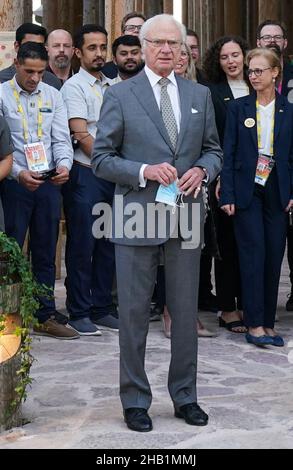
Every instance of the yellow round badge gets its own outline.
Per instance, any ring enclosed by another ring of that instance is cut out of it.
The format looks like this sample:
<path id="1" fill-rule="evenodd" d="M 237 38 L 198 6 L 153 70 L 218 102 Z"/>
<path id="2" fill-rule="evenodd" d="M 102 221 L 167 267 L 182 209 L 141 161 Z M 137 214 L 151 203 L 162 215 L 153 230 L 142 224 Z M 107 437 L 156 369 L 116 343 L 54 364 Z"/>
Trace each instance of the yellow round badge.
<path id="1" fill-rule="evenodd" d="M 252 128 L 256 125 L 256 121 L 252 118 L 249 118 L 245 120 L 245 123 L 244 123 L 247 128 Z"/>

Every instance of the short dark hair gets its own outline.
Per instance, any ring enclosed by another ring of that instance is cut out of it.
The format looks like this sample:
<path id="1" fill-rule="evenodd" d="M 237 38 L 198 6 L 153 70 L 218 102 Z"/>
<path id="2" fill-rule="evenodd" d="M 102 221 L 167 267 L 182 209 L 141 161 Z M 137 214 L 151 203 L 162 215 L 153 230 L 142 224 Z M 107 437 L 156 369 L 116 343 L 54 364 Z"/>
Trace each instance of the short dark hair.
<path id="1" fill-rule="evenodd" d="M 276 20 L 272 20 L 268 19 L 270 20 L 266 20 L 260 24 L 257 28 L 257 39 L 260 39 L 262 30 L 265 26 L 271 26 L 269 25 L 277 26 L 281 28 L 285 39 L 287 39 L 287 30 L 284 24 Z"/>
<path id="2" fill-rule="evenodd" d="M 112 53 L 113 57 L 116 57 L 117 50 L 120 45 L 135 47 L 136 46 L 140 48 L 141 48 L 141 44 L 139 39 L 137 36 L 129 35 L 124 35 L 119 37 L 113 42 L 112 47 Z"/>
<path id="3" fill-rule="evenodd" d="M 84 36 L 85 34 L 96 33 L 101 33 L 108 37 L 108 34 L 105 28 L 102 26 L 94 24 L 86 24 L 79 29 L 74 36 L 74 45 L 76 48 L 81 50 L 83 45 L 84 45 Z"/>
<path id="4" fill-rule="evenodd" d="M 21 45 L 18 51 L 17 56 L 17 60 L 22 64 L 27 59 L 32 59 L 34 60 L 39 59 L 43 61 L 48 62 L 48 53 L 46 48 L 44 44 L 40 43 L 30 42 L 28 42 L 22 45 Z"/>
<path id="5" fill-rule="evenodd" d="M 198 43 L 201 41 L 199 41 L 199 37 L 198 35 L 194 30 L 188 29 L 187 30 L 187 36 L 192 36 L 196 38 Z"/>
<path id="6" fill-rule="evenodd" d="M 26 35 L 26 34 L 30 34 L 42 36 L 44 37 L 44 42 L 46 42 L 47 38 L 47 31 L 44 27 L 31 23 L 23 23 L 16 31 L 16 41 L 21 45 L 22 42 Z"/>
<path id="7" fill-rule="evenodd" d="M 126 24 L 128 20 L 129 20 L 133 18 L 141 18 L 145 23 L 147 19 L 146 16 L 144 14 L 139 12 L 134 11 L 130 13 L 126 14 L 122 20 L 121 27 L 122 34 L 123 32 L 124 34 Z"/>

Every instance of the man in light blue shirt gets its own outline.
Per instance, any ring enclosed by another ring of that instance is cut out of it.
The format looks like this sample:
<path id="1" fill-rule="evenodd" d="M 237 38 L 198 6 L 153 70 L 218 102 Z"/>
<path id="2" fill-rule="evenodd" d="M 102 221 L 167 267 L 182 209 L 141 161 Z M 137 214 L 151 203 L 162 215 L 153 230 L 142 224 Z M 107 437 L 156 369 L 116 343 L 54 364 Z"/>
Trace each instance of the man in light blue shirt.
<path id="1" fill-rule="evenodd" d="M 118 330 L 118 321 L 116 311 L 112 304 L 112 289 L 115 265 L 113 245 L 106 239 L 97 240 L 93 237 L 92 228 L 95 220 L 92 214 L 94 205 L 100 202 L 112 203 L 114 192 L 114 185 L 102 179 L 97 179 L 92 172 L 90 159 L 97 130 L 97 125 L 103 100 L 104 92 L 112 82 L 100 72 L 105 63 L 107 51 L 107 32 L 103 27 L 95 25 L 84 25 L 75 37 L 76 54 L 80 61 L 81 65 L 80 71 L 65 83 L 62 89 L 62 94 L 67 108 L 69 123 L 75 144 L 74 162 L 69 181 L 63 188 L 65 214 L 67 225 L 66 260 L 67 277 L 66 281 L 67 297 L 66 305 L 70 316 L 69 324 L 81 335 L 88 336 L 102 334 L 96 326 Z"/>
<path id="2" fill-rule="evenodd" d="M 22 247 L 29 228 L 33 272 L 38 282 L 54 289 L 55 279 L 55 256 L 60 216 L 61 200 L 60 187 L 68 180 L 73 158 L 73 154 L 67 120 L 66 110 L 60 93 L 52 87 L 41 82 L 42 77 L 47 65 L 48 54 L 43 44 L 28 42 L 19 48 L 16 64 L 16 74 L 13 79 L 0 86 L 0 114 L 5 117 L 10 129 L 15 150 L 13 156 L 13 166 L 11 174 L 3 183 L 3 205 L 6 224 L 6 233 L 17 240 Z M 73 339 L 79 337 L 73 331 L 65 326 L 66 320 L 56 310 L 54 299 L 41 299 L 41 306 L 37 314 L 40 325 L 34 329 L 38 334 L 64 339 Z M 46 171 L 36 171 L 37 168 Z"/>

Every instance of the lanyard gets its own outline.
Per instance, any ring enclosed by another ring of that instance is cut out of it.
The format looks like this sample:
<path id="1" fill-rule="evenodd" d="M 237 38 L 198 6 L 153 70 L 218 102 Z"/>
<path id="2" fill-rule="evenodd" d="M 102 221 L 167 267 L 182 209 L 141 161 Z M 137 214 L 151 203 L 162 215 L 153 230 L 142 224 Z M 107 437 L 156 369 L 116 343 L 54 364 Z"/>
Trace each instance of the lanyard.
<path id="1" fill-rule="evenodd" d="M 259 103 L 257 99 L 256 103 L 257 119 L 257 125 L 258 145 L 258 149 L 261 149 L 262 147 L 262 141 L 261 130 L 262 132 L 261 123 L 260 112 Z M 274 154 L 274 133 L 275 115 L 275 108 L 272 120 L 271 136 L 270 143 L 270 156 L 273 156 Z"/>
<path id="2" fill-rule="evenodd" d="M 101 102 L 102 104 L 103 100 L 103 96 L 101 92 L 97 90 L 95 83 L 92 87 L 92 89 L 94 93 L 99 99 Z"/>
<path id="3" fill-rule="evenodd" d="M 27 120 L 24 111 L 23 107 L 20 100 L 20 96 L 16 88 L 15 84 L 13 80 L 12 79 L 10 83 L 12 88 L 14 97 L 17 105 L 18 111 L 21 114 L 22 118 L 23 128 L 23 132 L 25 143 L 28 143 L 29 137 L 29 129 Z M 42 123 L 43 125 L 43 117 L 41 112 L 42 106 L 42 100 L 41 93 L 39 93 L 38 98 L 38 120 L 37 129 L 38 137 L 39 141 L 41 141 L 43 136 Z"/>

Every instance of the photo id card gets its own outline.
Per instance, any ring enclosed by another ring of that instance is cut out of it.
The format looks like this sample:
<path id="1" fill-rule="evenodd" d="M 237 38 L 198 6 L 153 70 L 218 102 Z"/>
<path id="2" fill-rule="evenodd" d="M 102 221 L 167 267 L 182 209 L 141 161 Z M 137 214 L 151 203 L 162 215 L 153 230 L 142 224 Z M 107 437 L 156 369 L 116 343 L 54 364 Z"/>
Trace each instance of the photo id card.
<path id="1" fill-rule="evenodd" d="M 49 167 L 45 149 L 43 142 L 34 143 L 28 144 L 24 146 L 24 150 L 29 170 L 33 172 L 39 172 L 48 171 Z"/>
<path id="2" fill-rule="evenodd" d="M 272 170 L 275 164 L 273 158 L 266 155 L 259 154 L 257 165 L 255 181 L 255 183 L 265 187 Z"/>

